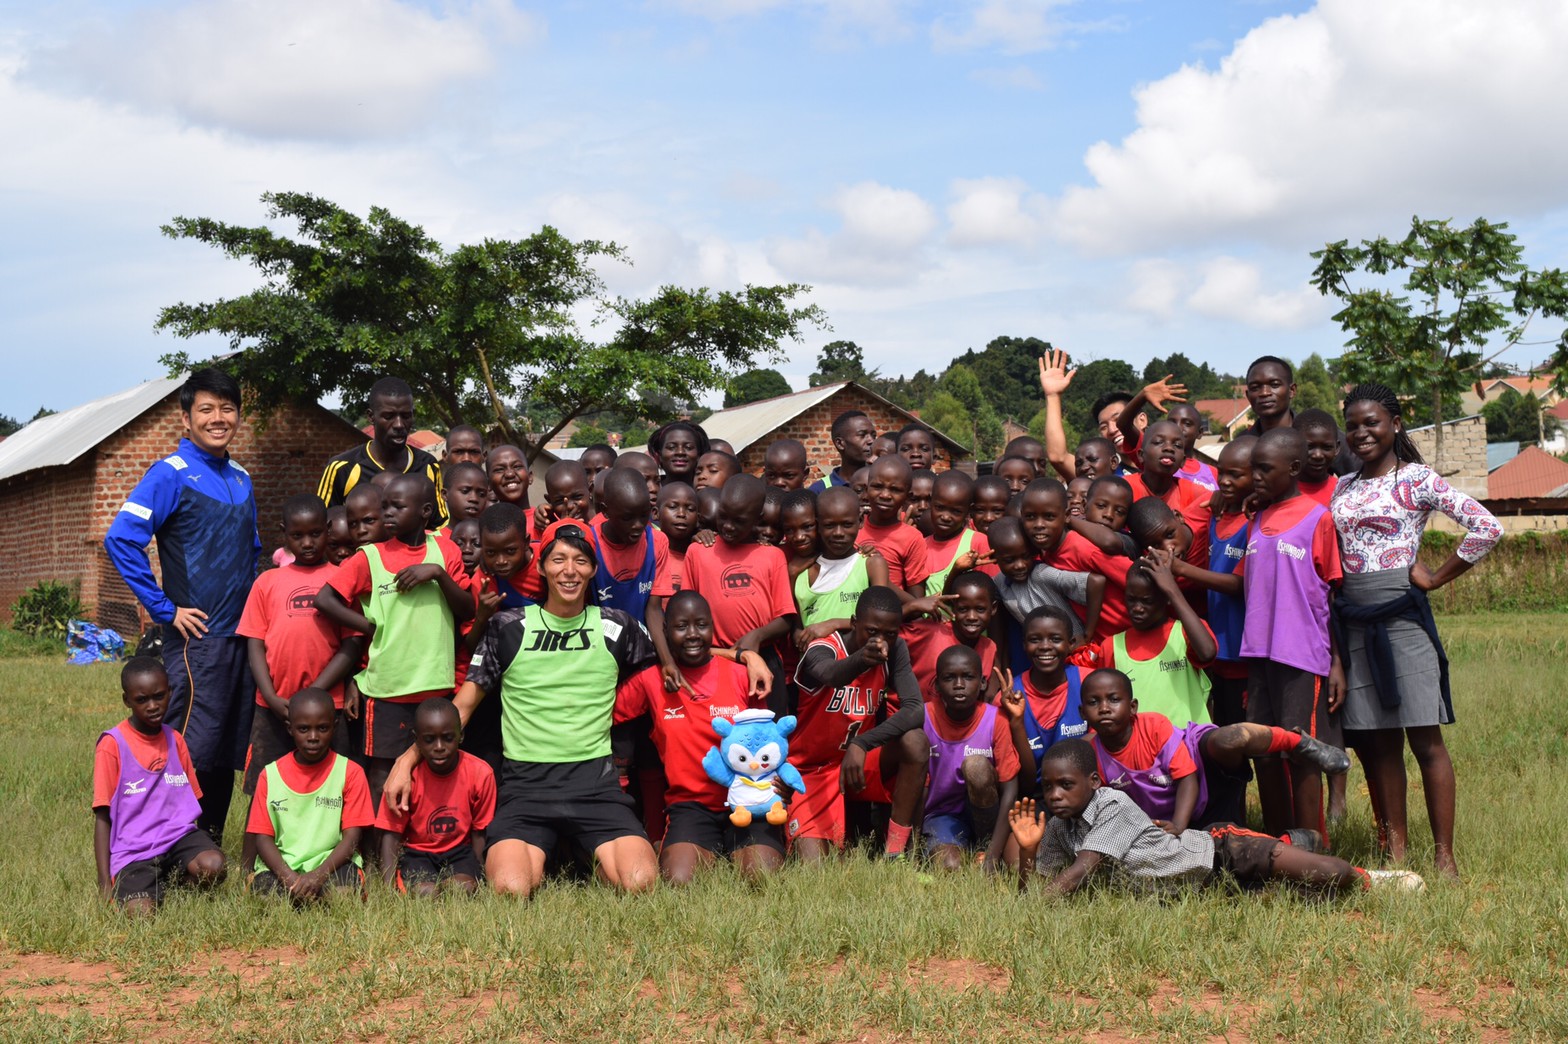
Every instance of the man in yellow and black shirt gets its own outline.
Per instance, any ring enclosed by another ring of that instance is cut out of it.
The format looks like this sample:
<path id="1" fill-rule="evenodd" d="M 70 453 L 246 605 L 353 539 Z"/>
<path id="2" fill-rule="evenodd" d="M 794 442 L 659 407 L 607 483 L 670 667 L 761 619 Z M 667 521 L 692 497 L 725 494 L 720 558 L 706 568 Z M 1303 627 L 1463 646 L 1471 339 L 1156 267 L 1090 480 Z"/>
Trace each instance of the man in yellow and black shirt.
<path id="1" fill-rule="evenodd" d="M 318 495 L 328 507 L 340 505 L 355 486 L 383 471 L 405 474 L 424 473 L 438 490 L 435 516 L 431 520 L 431 530 L 448 525 L 448 511 L 439 491 L 442 487 L 439 464 L 432 455 L 406 443 L 413 426 L 414 402 L 412 389 L 406 382 L 394 377 L 385 377 L 375 383 L 369 392 L 368 405 L 373 431 L 370 441 L 332 458 L 328 463 L 318 486 Z"/>

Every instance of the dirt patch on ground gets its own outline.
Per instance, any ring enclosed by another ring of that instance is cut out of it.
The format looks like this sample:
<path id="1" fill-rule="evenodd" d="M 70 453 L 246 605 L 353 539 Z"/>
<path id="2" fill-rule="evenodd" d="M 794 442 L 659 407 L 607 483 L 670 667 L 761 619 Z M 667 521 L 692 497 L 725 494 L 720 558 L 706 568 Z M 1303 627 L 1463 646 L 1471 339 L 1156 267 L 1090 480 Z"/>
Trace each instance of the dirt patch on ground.
<path id="1" fill-rule="evenodd" d="M 976 989 L 1004 992 L 1011 984 L 1011 974 L 1009 970 L 972 960 L 930 958 L 910 964 L 908 978 L 923 987 L 943 988 L 958 991 Z"/>

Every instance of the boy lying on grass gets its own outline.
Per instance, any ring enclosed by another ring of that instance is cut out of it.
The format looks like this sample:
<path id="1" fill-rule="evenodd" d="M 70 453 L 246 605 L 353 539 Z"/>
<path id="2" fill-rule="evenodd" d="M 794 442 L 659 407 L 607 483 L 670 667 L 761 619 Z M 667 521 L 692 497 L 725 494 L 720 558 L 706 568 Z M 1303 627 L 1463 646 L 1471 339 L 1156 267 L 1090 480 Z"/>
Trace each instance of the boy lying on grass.
<path id="1" fill-rule="evenodd" d="M 1244 886 L 1275 880 L 1293 882 L 1306 889 L 1332 894 L 1341 890 L 1386 887 L 1415 891 L 1425 888 L 1421 877 L 1409 871 L 1365 870 L 1335 857 L 1303 850 L 1285 840 L 1225 823 L 1172 835 L 1156 825 L 1127 795 L 1101 785 L 1094 749 L 1088 741 L 1074 738 L 1060 741 L 1047 750 L 1041 762 L 1042 800 L 1052 817 L 1048 824 L 1031 799 L 1019 801 L 1009 811 L 1009 824 L 1020 851 L 1019 870 L 1020 891 L 1027 890 L 1033 868 L 1052 875 L 1046 886 L 1053 895 L 1073 894 L 1092 877 L 1117 870 L 1135 886 L 1157 889 L 1209 884 L 1223 872 Z"/>

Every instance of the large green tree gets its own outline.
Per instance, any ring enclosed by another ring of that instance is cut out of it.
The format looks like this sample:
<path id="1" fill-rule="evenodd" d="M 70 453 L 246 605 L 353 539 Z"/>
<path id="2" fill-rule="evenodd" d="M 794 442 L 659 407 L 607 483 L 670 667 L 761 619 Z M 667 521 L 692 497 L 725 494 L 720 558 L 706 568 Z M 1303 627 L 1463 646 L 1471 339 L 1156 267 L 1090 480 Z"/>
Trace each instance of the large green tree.
<path id="1" fill-rule="evenodd" d="M 954 365 L 962 365 L 977 378 L 985 398 L 998 416 L 1025 422 L 1041 408 L 1038 378 L 1038 358 L 1051 347 L 1048 343 L 1036 337 L 997 336 L 981 351 L 969 350 L 952 360 Z"/>
<path id="2" fill-rule="evenodd" d="M 734 377 L 729 383 L 724 400 L 724 406 L 728 408 L 748 403 L 790 394 L 792 389 L 787 380 L 779 371 L 769 368 L 746 371 Z"/>
<path id="3" fill-rule="evenodd" d="M 1207 362 L 1200 364 L 1192 362 L 1184 353 L 1178 351 L 1164 358 L 1154 358 L 1145 367 L 1143 373 L 1143 384 L 1154 383 L 1170 375 L 1172 382 L 1186 385 L 1186 400 L 1228 398 L 1232 396 L 1236 378 L 1216 372 Z M 1127 389 L 1136 392 L 1135 388 Z"/>
<path id="4" fill-rule="evenodd" d="M 285 400 L 340 395 L 351 402 L 362 400 L 375 380 L 388 374 L 409 381 L 424 408 L 446 424 L 485 421 L 534 456 L 556 432 L 581 415 L 638 401 L 652 420 L 664 419 L 655 403 L 693 403 L 755 365 L 758 357 L 778 357 L 780 340 L 798 338 L 803 324 L 823 324 L 819 308 L 797 304 L 810 288 L 797 284 L 718 291 L 667 286 L 645 301 L 609 296 L 594 265 L 626 260 L 623 249 L 611 242 L 571 240 L 549 226 L 519 241 L 489 239 L 448 250 L 418 227 L 376 207 L 363 218 L 324 199 L 304 193 L 266 193 L 268 221 L 293 223 L 297 236 L 205 218 L 176 218 L 162 230 L 172 238 L 200 241 L 258 269 L 262 286 L 246 295 L 207 303 L 172 305 L 161 310 L 157 325 L 184 337 L 219 332 L 236 351 L 219 363 L 240 378 L 263 411 Z M 530 431 L 506 404 L 539 400 L 553 405 L 550 428 Z M 162 360 L 174 371 L 191 365 L 184 351 Z M 586 332 L 576 317 L 588 310 L 599 322 Z"/>
<path id="5" fill-rule="evenodd" d="M 1118 359 L 1100 359 L 1085 363 L 1077 368 L 1071 384 L 1062 397 L 1064 422 L 1071 430 L 1089 435 L 1097 434 L 1097 421 L 1092 412 L 1092 405 L 1102 395 L 1111 391 L 1126 391 L 1135 394 L 1142 386 L 1130 364 Z M 1039 394 L 1038 363 L 1033 385 L 1035 393 Z"/>
<path id="6" fill-rule="evenodd" d="M 969 445 L 978 458 L 985 459 L 993 456 L 1002 448 L 1003 436 L 1001 419 L 987 398 L 978 377 L 963 364 L 954 363 L 941 378 L 939 394 L 947 396 L 961 408 L 961 413 L 952 410 L 945 400 L 941 400 L 943 419 L 950 425 L 964 425 L 955 430 L 943 426 L 936 417 L 922 417 L 938 430 Z"/>
<path id="7" fill-rule="evenodd" d="M 817 369 L 809 377 L 809 386 L 815 387 L 847 381 L 863 382 L 869 377 L 874 377 L 876 373 L 865 370 L 863 349 L 855 342 L 846 340 L 836 340 L 825 344 L 818 354 Z"/>
<path id="8" fill-rule="evenodd" d="M 1341 407 L 1342 395 L 1330 372 L 1329 367 L 1319 353 L 1311 353 L 1294 368 L 1297 391 L 1293 406 L 1297 411 L 1309 409 L 1320 409 L 1337 416 Z"/>
<path id="9" fill-rule="evenodd" d="M 1507 388 L 1500 395 L 1483 405 L 1480 411 L 1485 420 L 1488 442 L 1517 441 L 1523 444 L 1533 445 L 1556 434 L 1560 427 L 1556 418 L 1545 412 L 1543 403 L 1533 394 L 1523 394 L 1512 388 Z"/>
<path id="10" fill-rule="evenodd" d="M 1333 318 L 1351 335 L 1339 367 L 1349 381 L 1375 380 L 1387 384 L 1399 394 L 1426 400 L 1436 427 L 1434 467 L 1442 470 L 1444 452 L 1442 424 L 1452 413 L 1446 406 L 1497 357 L 1521 344 L 1555 344 L 1550 367 L 1560 390 L 1568 381 L 1568 280 L 1560 269 L 1532 270 L 1523 261 L 1523 248 L 1505 224 L 1478 219 L 1466 228 L 1455 227 L 1450 221 L 1415 218 L 1403 240 L 1374 238 L 1352 247 L 1347 240 L 1330 243 L 1312 255 L 1318 262 L 1311 281 L 1323 295 L 1337 298 L 1343 306 Z M 1538 319 L 1552 322 L 1546 340 L 1525 341 L 1532 325 Z"/>

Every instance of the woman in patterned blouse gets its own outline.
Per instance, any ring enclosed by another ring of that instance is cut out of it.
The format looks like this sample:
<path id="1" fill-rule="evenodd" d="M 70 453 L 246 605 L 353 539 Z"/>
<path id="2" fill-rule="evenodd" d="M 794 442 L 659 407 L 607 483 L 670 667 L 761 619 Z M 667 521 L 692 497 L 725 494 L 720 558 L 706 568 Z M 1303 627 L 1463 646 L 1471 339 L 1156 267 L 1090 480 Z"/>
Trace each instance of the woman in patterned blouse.
<path id="1" fill-rule="evenodd" d="M 1351 390 L 1344 405 L 1346 443 L 1362 464 L 1360 470 L 1341 478 L 1330 505 L 1340 540 L 1344 581 L 1339 608 L 1340 642 L 1348 676 L 1343 726 L 1366 771 L 1379 837 L 1390 860 L 1403 861 L 1407 846 L 1405 743 L 1407 739 L 1419 767 L 1434 840 L 1437 870 L 1458 877 L 1454 855 L 1455 777 L 1440 726 L 1454 722 L 1446 662 L 1425 595 L 1465 573 L 1493 547 L 1502 534 L 1496 519 L 1472 498 L 1458 491 L 1425 464 L 1403 428 L 1397 396 L 1382 385 L 1364 384 Z M 1429 516 L 1435 509 L 1465 528 L 1466 538 L 1435 572 L 1416 558 Z"/>

